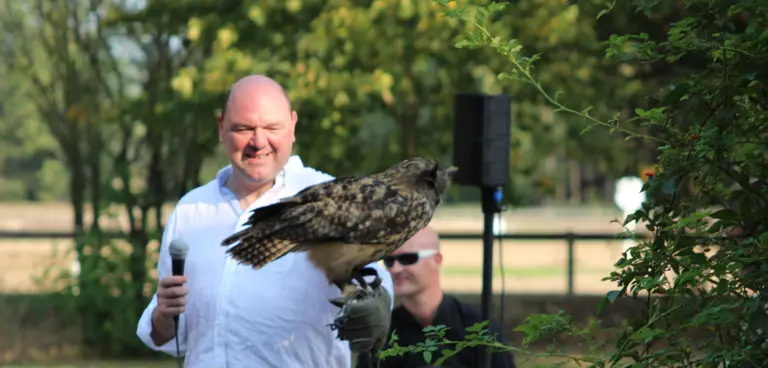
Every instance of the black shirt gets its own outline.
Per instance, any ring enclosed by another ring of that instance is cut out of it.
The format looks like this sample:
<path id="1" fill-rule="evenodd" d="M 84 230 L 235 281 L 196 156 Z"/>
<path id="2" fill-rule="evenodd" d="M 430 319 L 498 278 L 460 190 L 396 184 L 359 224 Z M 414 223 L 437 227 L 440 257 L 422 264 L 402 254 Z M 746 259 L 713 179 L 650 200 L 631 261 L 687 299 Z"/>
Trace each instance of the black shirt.
<path id="1" fill-rule="evenodd" d="M 445 338 L 450 340 L 457 341 L 463 340 L 466 333 L 465 328 L 482 321 L 480 309 L 445 293 L 433 320 L 430 325 L 435 326 L 444 324 L 447 328 Z M 423 328 L 413 316 L 401 305 L 393 310 L 389 337 L 394 330 L 398 337 L 398 346 L 411 346 L 425 341 L 426 337 L 423 332 Z M 446 367 L 463 368 L 478 367 L 479 355 L 485 352 L 486 347 L 468 347 L 446 360 L 441 366 Z M 429 367 L 421 353 L 415 354 L 406 353 L 401 356 L 387 357 L 379 363 L 379 368 L 412 368 Z M 491 368 L 515 368 L 514 358 L 511 352 L 497 352 L 492 354 Z M 499 342 L 505 343 L 505 338 L 497 321 L 490 319 L 489 333 L 496 336 Z M 358 358 L 357 368 L 376 367 L 376 360 L 370 366 L 366 354 L 361 354 Z M 432 361 L 442 356 L 442 352 L 433 352 Z M 381 350 L 389 349 L 388 345 Z"/>

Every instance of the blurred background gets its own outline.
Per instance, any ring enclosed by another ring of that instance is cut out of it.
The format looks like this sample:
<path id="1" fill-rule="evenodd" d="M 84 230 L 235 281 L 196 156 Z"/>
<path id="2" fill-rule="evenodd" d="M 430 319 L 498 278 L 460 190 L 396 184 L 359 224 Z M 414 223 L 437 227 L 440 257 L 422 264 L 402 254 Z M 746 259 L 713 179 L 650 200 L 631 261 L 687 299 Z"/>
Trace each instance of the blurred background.
<path id="1" fill-rule="evenodd" d="M 452 162 L 453 95 L 462 92 L 505 93 L 512 95 L 511 183 L 505 190 L 506 210 L 496 232 L 530 239 L 505 239 L 502 262 L 495 244 L 494 290 L 500 292 L 503 266 L 505 301 L 504 322 L 512 343 L 520 342 L 512 328 L 530 313 L 567 311 L 584 317 L 593 312 L 599 297 L 614 286 L 603 281 L 622 252 L 622 242 L 611 238 L 623 228 L 611 220 L 624 218 L 614 199 L 617 179 L 629 176 L 644 180 L 657 147 L 599 129 L 582 133 L 584 122 L 554 111 L 533 86 L 497 79 L 498 74 L 510 70 L 509 61 L 489 50 L 462 50 L 453 47 L 462 26 L 443 17 L 437 5 L 427 0 L 81 0 L 0 1 L 0 13 L 0 209 L 0 364 L 144 367 L 169 366 L 136 339 L 136 321 L 154 289 L 157 245 L 165 218 L 181 194 L 210 180 L 227 161 L 218 147 L 215 118 L 230 84 L 248 74 L 267 74 L 284 85 L 299 115 L 296 151 L 308 165 L 337 176 L 374 173 L 406 157 L 421 155 Z M 658 13 L 641 15 L 619 3 L 610 14 L 597 19 L 604 1 L 515 0 L 489 25 L 496 34 L 519 40 L 527 54 L 542 53 L 534 71 L 545 90 L 567 106 L 606 118 L 643 107 L 649 94 L 685 68 L 672 70 L 605 60 L 603 43 L 613 32 L 665 33 L 678 1 L 655 9 Z M 432 223 L 442 236 L 445 259 L 443 282 L 446 290 L 478 303 L 481 286 L 482 246 L 482 213 L 476 188 L 454 187 Z M 470 234 L 475 238 L 451 239 L 457 234 Z M 608 325 L 622 316 L 605 316 Z"/>

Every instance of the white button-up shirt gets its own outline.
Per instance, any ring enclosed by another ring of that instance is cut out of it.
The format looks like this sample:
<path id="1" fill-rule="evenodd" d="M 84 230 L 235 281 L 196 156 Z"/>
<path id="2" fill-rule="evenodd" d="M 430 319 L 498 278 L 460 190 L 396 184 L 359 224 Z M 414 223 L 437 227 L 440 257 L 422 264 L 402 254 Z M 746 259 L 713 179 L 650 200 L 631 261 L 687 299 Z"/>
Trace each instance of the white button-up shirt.
<path id="1" fill-rule="evenodd" d="M 323 274 L 308 261 L 305 253 L 290 253 L 257 271 L 247 266 L 239 265 L 225 254 L 227 247 L 221 246 L 221 240 L 242 228 L 252 209 L 273 203 L 282 198 L 292 195 L 308 186 L 333 179 L 329 175 L 304 166 L 298 156 L 292 156 L 277 179 L 275 186 L 244 211 L 240 209 L 239 203 L 223 184 L 233 169 L 229 166 L 221 170 L 215 179 L 183 196 L 169 217 L 163 234 L 158 262 L 158 280 L 171 275 L 171 263 L 168 247 L 171 240 L 181 236 L 190 246 L 184 267 L 189 290 L 187 307 L 180 317 L 178 338 L 181 354 L 185 356 L 185 367 L 215 368 L 260 367 L 287 368 L 291 367 L 346 368 L 352 366 L 348 342 L 339 340 L 329 326 L 339 311 L 327 299 L 339 296 L 340 292 L 334 285 L 329 285 Z M 155 345 L 150 336 L 152 312 L 158 302 L 156 293 L 140 318 L 137 329 L 138 337 L 150 348 L 176 356 L 176 337 L 160 347 Z M 382 280 L 382 286 L 392 294 L 392 280 L 388 272 L 378 263 L 372 263 Z"/>

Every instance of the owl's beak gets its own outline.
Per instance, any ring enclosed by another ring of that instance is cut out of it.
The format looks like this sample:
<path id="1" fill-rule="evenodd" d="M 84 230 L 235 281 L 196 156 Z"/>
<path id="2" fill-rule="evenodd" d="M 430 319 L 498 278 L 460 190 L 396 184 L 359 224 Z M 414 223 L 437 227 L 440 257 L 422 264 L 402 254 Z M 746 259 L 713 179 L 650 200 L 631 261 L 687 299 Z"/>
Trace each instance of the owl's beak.
<path id="1" fill-rule="evenodd" d="M 446 174 L 450 177 L 454 175 L 458 170 L 458 167 L 454 166 L 450 166 L 450 167 L 446 169 Z"/>

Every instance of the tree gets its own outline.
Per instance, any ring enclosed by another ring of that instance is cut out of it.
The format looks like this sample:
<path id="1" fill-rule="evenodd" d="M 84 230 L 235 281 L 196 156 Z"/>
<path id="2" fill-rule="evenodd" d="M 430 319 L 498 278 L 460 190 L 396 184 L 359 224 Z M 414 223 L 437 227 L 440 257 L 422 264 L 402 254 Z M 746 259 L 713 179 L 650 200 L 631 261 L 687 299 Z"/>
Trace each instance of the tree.
<path id="1" fill-rule="evenodd" d="M 369 173 L 380 170 L 406 156 L 427 155 L 451 162 L 453 94 L 457 92 L 511 93 L 514 97 L 512 160 L 514 187 L 509 197 L 519 200 L 531 198 L 542 180 L 553 177 L 560 169 L 542 167 L 543 158 L 555 154 L 597 164 L 600 171 L 621 172 L 627 165 L 620 154 L 604 155 L 603 151 L 624 143 L 616 140 L 596 138 L 594 133 L 580 143 L 565 147 L 561 144 L 576 133 L 566 130 L 565 118 L 554 114 L 537 93 L 530 88 L 502 84 L 494 78 L 505 59 L 494 53 L 451 52 L 449 44 L 440 41 L 459 37 L 462 26 L 452 20 L 443 18 L 438 8 L 427 2 L 380 0 L 365 4 L 345 0 L 292 2 L 276 1 L 231 0 L 218 3 L 210 12 L 198 12 L 189 21 L 189 41 L 194 45 L 212 45 L 211 57 L 201 68 L 186 68 L 179 78 L 191 90 L 222 94 L 234 80 L 248 73 L 265 73 L 284 84 L 299 113 L 296 148 L 308 164 L 338 175 Z M 515 5 L 525 21 L 511 24 L 490 19 L 493 29 L 503 35 L 518 34 L 545 50 L 558 50 L 541 63 L 542 74 L 567 91 L 578 91 L 581 95 L 594 96 L 597 88 L 616 90 L 612 75 L 602 72 L 591 22 L 570 9 L 564 11 L 555 5 L 532 12 L 533 1 L 527 0 Z M 604 102 L 605 107 L 622 104 L 633 95 L 630 90 Z M 548 22 L 553 24 L 543 29 L 532 25 Z"/>
<path id="2" fill-rule="evenodd" d="M 147 246 L 160 238 L 164 223 L 163 204 L 199 183 L 200 169 L 204 158 L 212 153 L 216 144 L 213 113 L 218 101 L 211 95 L 181 95 L 173 89 L 174 79 L 181 68 L 205 62 L 206 48 L 186 48 L 179 36 L 185 30 L 188 13 L 170 8 L 175 17 L 142 18 L 148 9 L 159 12 L 157 1 L 137 10 L 119 2 L 92 0 L 79 2 L 57 1 L 30 3 L 4 2 L 3 26 L 7 35 L 3 49 L 6 70 L 19 78 L 18 89 L 35 104 L 37 114 L 57 142 L 58 150 L 65 159 L 70 180 L 70 199 L 74 213 L 75 248 L 81 271 L 62 293 L 72 298 L 83 327 L 83 346 L 97 356 L 139 356 L 147 351 L 136 339 L 125 340 L 135 333 L 136 323 L 148 299 L 147 288 L 153 284 L 146 267 L 153 262 L 148 257 Z M 113 234 L 103 226 L 104 218 L 114 213 L 114 204 L 120 205 L 128 219 L 128 227 Z M 91 212 L 91 223 L 84 223 L 87 209 Z M 120 313 L 115 313 L 114 305 L 121 305 Z M 208 115 L 208 122 L 198 118 Z"/>
<path id="3" fill-rule="evenodd" d="M 658 171 L 644 188 L 651 199 L 622 222 L 640 220 L 653 235 L 632 248 L 615 264 L 616 268 L 605 280 L 616 281 L 618 289 L 607 294 L 597 313 L 619 298 L 632 298 L 645 305 L 644 313 L 627 321 L 616 330 L 610 351 L 601 351 L 591 338 L 599 325 L 575 326 L 565 313 L 533 315 L 517 329 L 525 333 L 524 348 L 533 341 L 572 337 L 589 343 L 590 351 L 579 357 L 560 352 L 555 343 L 545 355 L 562 357 L 563 361 L 583 362 L 589 367 L 721 367 L 762 367 L 768 359 L 768 297 L 765 289 L 768 266 L 766 222 L 768 197 L 767 122 L 768 95 L 761 66 L 768 60 L 768 32 L 761 28 L 768 20 L 765 1 L 719 2 L 691 0 L 676 2 L 633 1 L 631 8 L 610 5 L 597 16 L 614 15 L 622 19 L 635 11 L 654 21 L 670 22 L 668 28 L 650 33 L 641 28 L 609 35 L 605 41 L 605 58 L 617 63 L 627 63 L 641 71 L 637 78 L 653 78 L 654 90 L 631 116 L 599 114 L 569 106 L 531 73 L 537 61 L 514 39 L 497 38 L 479 15 L 498 13 L 504 7 L 501 3 L 484 7 L 460 6 L 445 13 L 472 25 L 460 47 L 489 48 L 509 58 L 508 71 L 517 83 L 532 86 L 560 112 L 585 122 L 595 131 L 617 132 L 627 139 L 648 141 L 654 148 Z M 480 325 L 471 327 L 467 341 L 445 341 L 441 326 L 431 326 L 432 338 L 420 346 L 395 346 L 381 355 L 432 352 L 441 344 L 452 347 L 437 363 L 466 346 L 477 345 L 529 354 L 526 350 L 500 345 Z M 667 183 L 673 184 L 671 193 L 662 189 Z"/>

